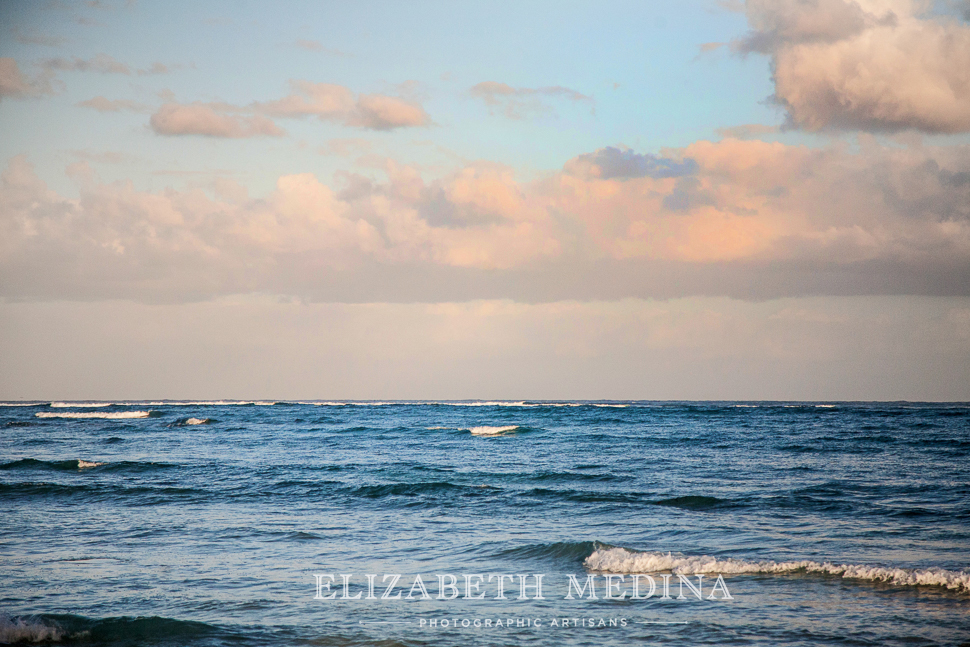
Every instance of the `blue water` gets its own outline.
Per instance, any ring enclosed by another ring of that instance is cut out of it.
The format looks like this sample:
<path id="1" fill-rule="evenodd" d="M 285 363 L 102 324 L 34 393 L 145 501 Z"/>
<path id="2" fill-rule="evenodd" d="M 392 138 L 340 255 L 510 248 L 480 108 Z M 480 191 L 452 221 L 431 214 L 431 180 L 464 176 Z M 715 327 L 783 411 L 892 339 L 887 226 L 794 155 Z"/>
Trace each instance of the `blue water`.
<path id="1" fill-rule="evenodd" d="M 0 641 L 35 640 L 60 644 L 167 645 L 708 645 L 958 645 L 970 639 L 970 405 L 901 403 L 721 403 L 645 402 L 555 403 L 128 403 L 81 407 L 46 402 L 30 406 L 0 406 Z M 482 582 L 485 599 L 465 599 L 463 574 L 543 575 L 543 599 L 519 599 L 521 579 L 504 580 L 506 599 L 497 599 L 496 583 Z M 658 588 L 650 599 L 604 599 L 606 573 L 626 576 L 614 593 L 631 592 L 630 573 L 650 573 Z M 565 599 L 569 574 L 581 584 L 592 574 L 598 597 Z M 457 599 L 438 599 L 438 574 L 455 574 L 460 590 Z M 315 574 L 334 574 L 336 599 L 318 600 Z M 381 599 L 383 574 L 400 574 L 401 599 Z M 432 599 L 405 599 L 419 573 Z M 367 573 L 376 574 L 376 600 L 368 600 Z M 678 574 L 701 588 L 703 601 L 681 584 Z M 350 575 L 347 592 L 362 599 L 342 599 L 341 573 Z M 671 599 L 660 598 L 666 574 Z M 725 586 L 711 590 L 719 573 Z"/>

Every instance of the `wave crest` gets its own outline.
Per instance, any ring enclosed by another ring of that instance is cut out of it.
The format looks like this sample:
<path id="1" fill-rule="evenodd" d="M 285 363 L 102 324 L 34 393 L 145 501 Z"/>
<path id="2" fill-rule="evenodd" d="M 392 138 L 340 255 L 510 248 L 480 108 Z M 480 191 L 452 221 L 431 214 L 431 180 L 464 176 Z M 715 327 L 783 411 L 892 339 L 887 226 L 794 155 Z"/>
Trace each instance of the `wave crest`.
<path id="1" fill-rule="evenodd" d="M 623 548 L 605 548 L 596 550 L 585 559 L 584 564 L 588 571 L 608 573 L 644 573 L 667 571 L 681 575 L 712 573 L 727 574 L 762 574 L 815 573 L 908 586 L 939 586 L 962 592 L 970 592 L 970 573 L 939 568 L 913 569 L 817 562 L 808 560 L 780 562 L 770 560 L 750 561 L 730 558 L 720 559 L 709 556 L 675 556 L 669 553 L 631 551 Z"/>
<path id="2" fill-rule="evenodd" d="M 39 418 L 59 418 L 82 419 L 130 419 L 147 418 L 151 415 L 151 411 L 123 411 L 119 412 L 38 412 L 34 415 Z"/>
<path id="3" fill-rule="evenodd" d="M 7 644 L 22 642 L 32 642 L 59 641 L 63 636 L 63 632 L 57 625 L 49 625 L 39 620 L 16 618 L 0 615 L 0 643 Z"/>
<path id="4" fill-rule="evenodd" d="M 508 425 L 506 426 L 479 426 L 468 428 L 468 430 L 472 435 L 481 436 L 495 436 L 510 435 L 522 429 L 517 425 Z"/>

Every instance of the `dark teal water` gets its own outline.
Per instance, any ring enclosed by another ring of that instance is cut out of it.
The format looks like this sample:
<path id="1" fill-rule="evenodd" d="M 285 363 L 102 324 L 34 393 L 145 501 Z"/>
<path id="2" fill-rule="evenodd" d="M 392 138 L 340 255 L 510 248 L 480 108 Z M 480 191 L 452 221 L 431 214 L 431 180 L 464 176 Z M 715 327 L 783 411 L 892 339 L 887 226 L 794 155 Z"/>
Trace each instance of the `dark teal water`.
<path id="1" fill-rule="evenodd" d="M 104 406 L 0 406 L 0 641 L 34 640 L 70 644 L 155 645 L 706 645 L 958 645 L 970 640 L 970 405 L 895 403 L 463 403 L 129 403 Z M 543 599 L 518 599 L 521 579 L 505 579 L 505 600 L 488 574 L 543 575 Z M 649 573 L 658 586 L 653 597 L 630 601 L 631 573 Z M 565 599 L 569 574 L 581 584 L 592 574 L 598 598 Z M 336 599 L 316 600 L 315 574 L 334 574 Z M 461 590 L 456 599 L 439 599 L 438 575 L 454 574 Z M 381 599 L 383 574 L 400 574 L 401 599 Z M 483 599 L 465 599 L 463 574 L 482 574 Z M 628 592 L 626 599 L 605 599 L 606 574 L 624 574 L 614 593 Z M 419 573 L 432 599 L 408 593 Z M 683 587 L 678 574 L 700 587 L 704 600 Z M 342 599 L 341 574 L 350 575 L 347 592 L 361 599 Z M 376 574 L 375 599 L 368 600 L 367 573 Z M 664 575 L 668 575 L 670 599 L 661 599 Z M 711 589 L 720 573 L 725 586 Z"/>

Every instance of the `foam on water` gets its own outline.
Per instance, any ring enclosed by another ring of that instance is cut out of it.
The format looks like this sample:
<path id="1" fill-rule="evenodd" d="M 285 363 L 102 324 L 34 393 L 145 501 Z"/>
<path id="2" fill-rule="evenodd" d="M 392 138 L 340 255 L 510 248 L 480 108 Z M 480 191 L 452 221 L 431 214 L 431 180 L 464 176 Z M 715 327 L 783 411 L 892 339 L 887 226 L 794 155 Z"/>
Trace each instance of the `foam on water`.
<path id="1" fill-rule="evenodd" d="M 125 411 L 121 412 L 38 412 L 34 415 L 39 418 L 61 418 L 84 419 L 127 419 L 148 418 L 150 415 L 150 411 Z"/>
<path id="2" fill-rule="evenodd" d="M 206 400 L 204 401 L 163 401 L 133 402 L 129 404 L 141 404 L 149 406 L 238 406 L 242 405 L 271 406 L 279 403 L 275 401 L 247 401 L 225 400 Z"/>
<path id="3" fill-rule="evenodd" d="M 517 425 L 510 425 L 506 426 L 478 426 L 467 429 L 472 435 L 481 436 L 492 436 L 507 435 L 521 428 Z"/>
<path id="4" fill-rule="evenodd" d="M 50 641 L 59 641 L 63 636 L 63 632 L 57 627 L 46 624 L 40 621 L 18 618 L 11 618 L 5 615 L 0 615 L 0 643 L 7 644 L 26 642 L 36 643 Z"/>
<path id="5" fill-rule="evenodd" d="M 666 571 L 682 575 L 711 573 L 726 574 L 780 574 L 801 572 L 834 575 L 849 579 L 857 579 L 911 586 L 925 585 L 940 586 L 963 592 L 970 592 L 970 573 L 962 571 L 952 571 L 940 568 L 910 569 L 863 565 L 838 564 L 806 560 L 783 562 L 769 560 L 751 561 L 729 558 L 723 559 L 707 556 L 675 556 L 669 553 L 631 551 L 623 548 L 597 549 L 585 559 L 584 565 L 589 571 L 608 573 L 646 573 Z"/>
<path id="6" fill-rule="evenodd" d="M 78 469 L 81 469 L 97 467 L 106 464 L 102 462 L 87 461 L 79 459 L 78 462 Z"/>
<path id="7" fill-rule="evenodd" d="M 116 403 L 110 402 L 51 402 L 49 406 L 53 408 L 100 408 L 112 406 Z"/>

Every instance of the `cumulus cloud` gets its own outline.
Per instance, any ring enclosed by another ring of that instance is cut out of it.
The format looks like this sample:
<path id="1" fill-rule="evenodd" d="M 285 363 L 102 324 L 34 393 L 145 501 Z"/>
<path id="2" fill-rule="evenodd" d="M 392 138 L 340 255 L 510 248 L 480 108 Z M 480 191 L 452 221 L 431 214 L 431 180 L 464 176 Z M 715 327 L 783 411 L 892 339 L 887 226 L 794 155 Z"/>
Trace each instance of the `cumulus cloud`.
<path id="1" fill-rule="evenodd" d="M 284 132 L 270 118 L 282 119 L 315 117 L 320 120 L 338 123 L 345 126 L 381 131 L 430 125 L 431 119 L 419 103 L 397 97 L 375 94 L 355 94 L 349 89 L 341 85 L 294 80 L 290 82 L 292 92 L 281 99 L 251 103 L 245 106 L 214 102 L 207 103 L 179 104 L 172 101 L 162 107 L 151 117 L 151 127 L 159 134 L 191 134 L 218 137 L 247 137 L 259 135 L 280 135 Z"/>
<path id="2" fill-rule="evenodd" d="M 551 107 L 544 103 L 542 99 L 560 99 L 576 103 L 584 103 L 593 109 L 594 103 L 593 98 L 572 89 L 560 86 L 553 86 L 537 88 L 515 88 L 504 83 L 487 81 L 476 84 L 468 91 L 471 96 L 481 100 L 491 109 L 497 109 L 510 119 L 521 120 L 533 115 L 551 111 Z"/>
<path id="3" fill-rule="evenodd" d="M 0 57 L 0 100 L 4 97 L 22 98 L 33 97 L 52 93 L 52 88 L 50 74 L 42 75 L 29 80 L 21 71 L 15 59 L 7 57 Z"/>
<path id="4" fill-rule="evenodd" d="M 416 169 L 387 160 L 383 179 L 341 172 L 329 186 L 311 174 L 283 175 L 270 195 L 252 199 L 236 185 L 182 191 L 142 192 L 125 183 L 104 184 L 88 174 L 81 183 L 79 200 L 66 199 L 48 189 L 22 157 L 11 160 L 0 181 L 0 285 L 6 297 L 183 299 L 251 291 L 265 291 L 332 300 L 421 300 L 507 298 L 535 301 L 705 294 L 755 298 L 812 294 L 970 294 L 970 146 L 886 148 L 869 141 L 858 153 L 836 145 L 821 149 L 730 138 L 650 155 L 608 147 L 570 160 L 560 173 L 523 183 L 508 166 L 479 162 L 429 180 Z M 177 132 L 233 132 L 247 125 L 208 120 L 225 115 L 206 108 L 173 129 Z"/>
<path id="5" fill-rule="evenodd" d="M 201 104 L 187 104 L 167 103 L 162 106 L 151 116 L 150 125 L 156 133 L 164 135 L 198 135 L 225 138 L 242 138 L 260 136 L 280 136 L 286 133 L 264 116 L 243 116 L 222 114 L 209 105 Z"/>
<path id="6" fill-rule="evenodd" d="M 251 105 L 250 109 L 273 117 L 299 117 L 314 116 L 320 119 L 340 122 L 346 125 L 375 130 L 390 130 L 398 128 L 430 125 L 430 117 L 418 103 L 380 94 L 354 96 L 353 92 L 344 86 L 300 80 L 295 80 L 290 83 L 293 92 L 282 99 L 268 102 L 258 102 Z"/>
<path id="7" fill-rule="evenodd" d="M 868 131 L 895 131 L 913 129 L 929 133 L 954 133 L 970 131 L 970 27 L 949 16 L 931 14 L 927 3 L 905 0 L 747 0 L 746 11 L 752 32 L 734 45 L 739 52 L 759 52 L 771 55 L 776 101 L 787 109 L 790 125 L 812 131 L 831 129 L 856 129 Z"/>

